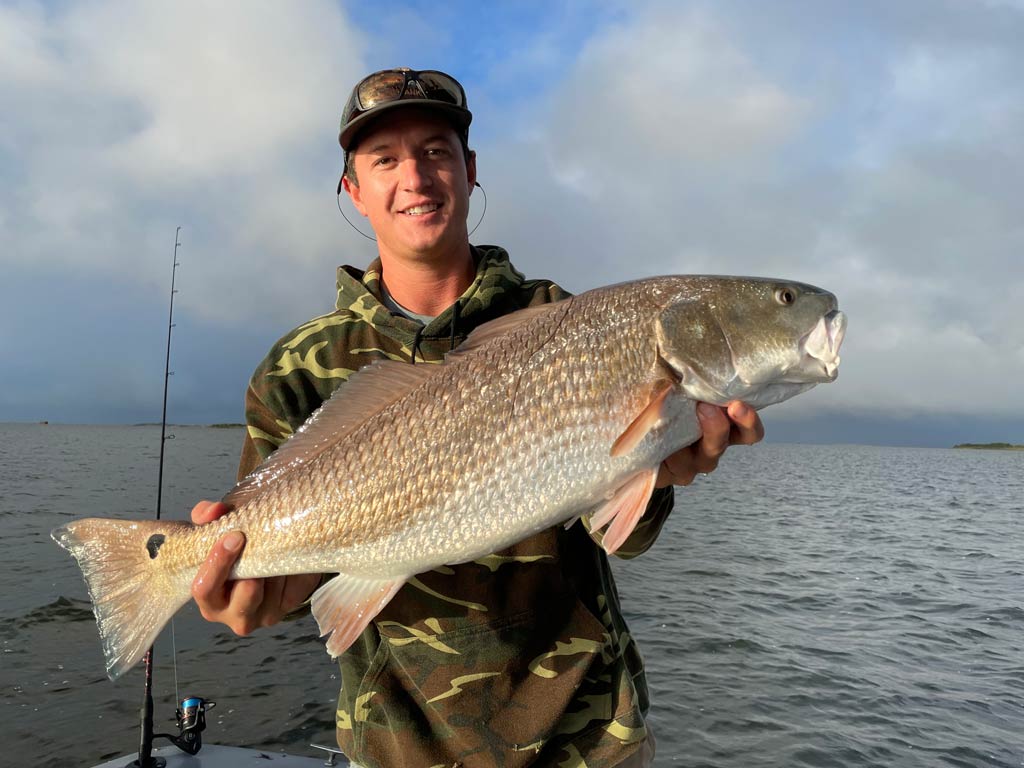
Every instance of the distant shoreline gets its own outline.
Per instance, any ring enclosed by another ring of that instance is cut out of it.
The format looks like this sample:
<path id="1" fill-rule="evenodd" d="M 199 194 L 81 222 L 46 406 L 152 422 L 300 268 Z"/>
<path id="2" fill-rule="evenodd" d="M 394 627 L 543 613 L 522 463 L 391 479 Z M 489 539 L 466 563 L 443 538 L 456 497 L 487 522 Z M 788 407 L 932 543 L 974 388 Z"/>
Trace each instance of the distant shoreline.
<path id="1" fill-rule="evenodd" d="M 952 446 L 956 449 L 987 450 L 1024 450 L 1024 445 L 1019 445 L 1001 442 L 989 443 L 982 444 L 968 443 L 959 444 Z"/>
<path id="2" fill-rule="evenodd" d="M 230 428 L 244 428 L 246 424 L 238 423 L 225 423 L 203 424 L 188 424 L 168 423 L 167 427 L 200 427 L 221 429 Z M 148 427 L 161 426 L 159 422 L 146 422 L 144 423 L 136 423 L 129 426 L 135 427 Z"/>

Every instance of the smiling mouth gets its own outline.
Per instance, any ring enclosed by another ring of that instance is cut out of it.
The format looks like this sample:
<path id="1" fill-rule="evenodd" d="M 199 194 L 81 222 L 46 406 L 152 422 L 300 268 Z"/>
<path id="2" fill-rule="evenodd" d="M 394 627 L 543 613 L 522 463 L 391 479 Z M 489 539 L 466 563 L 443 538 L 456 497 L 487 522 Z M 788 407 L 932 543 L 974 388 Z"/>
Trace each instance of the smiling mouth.
<path id="1" fill-rule="evenodd" d="M 403 210 L 400 212 L 405 215 L 416 216 L 425 215 L 436 211 L 440 209 L 441 205 L 436 203 L 414 206 Z"/>

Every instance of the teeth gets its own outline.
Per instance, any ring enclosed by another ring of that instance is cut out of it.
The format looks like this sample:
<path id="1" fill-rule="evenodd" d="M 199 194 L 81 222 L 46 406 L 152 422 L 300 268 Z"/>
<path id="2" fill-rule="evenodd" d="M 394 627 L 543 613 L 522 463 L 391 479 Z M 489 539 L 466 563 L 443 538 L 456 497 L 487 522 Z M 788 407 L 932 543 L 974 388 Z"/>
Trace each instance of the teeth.
<path id="1" fill-rule="evenodd" d="M 438 204 L 430 204 L 428 205 L 414 206 L 402 212 L 408 215 L 420 215 L 435 211 L 440 207 Z"/>

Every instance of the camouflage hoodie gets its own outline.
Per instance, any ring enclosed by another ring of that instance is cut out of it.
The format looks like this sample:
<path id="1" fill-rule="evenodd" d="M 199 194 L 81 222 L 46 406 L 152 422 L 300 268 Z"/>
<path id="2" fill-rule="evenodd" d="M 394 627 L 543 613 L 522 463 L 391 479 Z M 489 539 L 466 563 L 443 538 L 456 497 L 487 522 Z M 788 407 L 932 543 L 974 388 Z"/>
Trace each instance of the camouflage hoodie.
<path id="1" fill-rule="evenodd" d="M 641 658 L 623 619 L 608 559 L 581 525 L 549 529 L 506 550 L 466 564 L 438 568 L 411 579 L 339 660 L 342 680 L 336 719 L 338 743 L 352 760 L 368 768 L 391 766 L 612 766 L 627 758 L 647 736 L 643 716 L 649 705 Z M 570 295 L 550 281 L 524 279 L 500 247 L 473 248 L 478 269 L 475 280 L 456 303 L 427 325 L 391 312 L 382 302 L 380 261 L 373 262 L 364 273 L 350 267 L 338 268 L 337 310 L 302 325 L 281 339 L 257 369 L 246 393 L 247 434 L 239 473 L 244 476 L 285 440 L 354 371 L 381 358 L 436 364 L 479 324 L 524 307 L 560 300 Z M 617 554 L 630 558 L 652 545 L 672 506 L 671 488 L 656 493 L 642 522 Z"/>

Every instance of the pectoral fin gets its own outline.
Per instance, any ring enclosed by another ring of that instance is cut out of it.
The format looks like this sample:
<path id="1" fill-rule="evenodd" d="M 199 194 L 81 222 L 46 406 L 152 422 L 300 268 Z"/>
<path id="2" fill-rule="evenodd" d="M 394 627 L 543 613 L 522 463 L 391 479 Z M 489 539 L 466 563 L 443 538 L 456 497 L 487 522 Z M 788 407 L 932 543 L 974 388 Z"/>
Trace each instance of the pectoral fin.
<path id="1" fill-rule="evenodd" d="M 364 579 L 340 573 L 318 589 L 311 598 L 312 613 L 318 624 L 322 637 L 329 635 L 326 647 L 332 658 L 341 654 L 354 642 L 370 622 L 387 604 L 407 579 L 387 580 Z"/>
<path id="2" fill-rule="evenodd" d="M 603 537 L 602 545 L 609 554 L 613 554 L 630 536 L 645 512 L 654 489 L 657 476 L 657 467 L 649 470 L 644 470 L 634 475 L 615 491 L 613 496 L 595 511 L 590 521 L 590 529 L 595 532 L 607 525 L 609 526 Z"/>
<path id="3" fill-rule="evenodd" d="M 649 403 L 618 438 L 612 445 L 610 453 L 612 457 L 619 457 L 627 454 L 637 446 L 642 440 L 663 418 L 663 409 L 666 399 L 673 387 L 672 383 L 665 383 L 661 389 L 657 390 Z"/>

